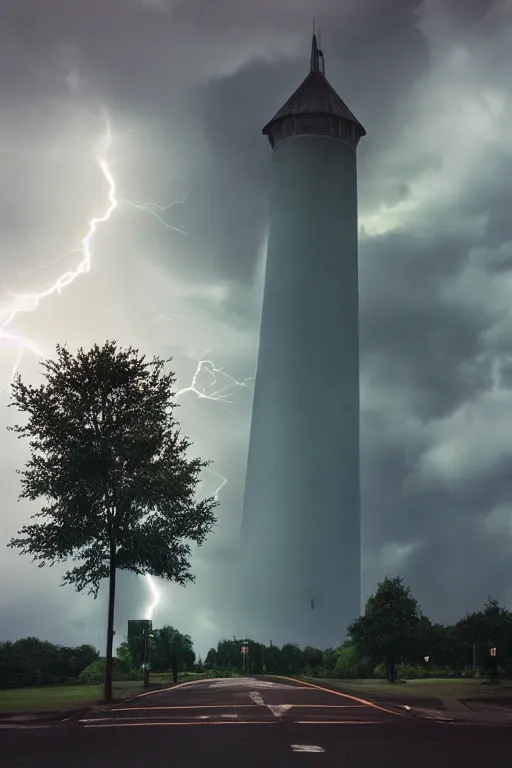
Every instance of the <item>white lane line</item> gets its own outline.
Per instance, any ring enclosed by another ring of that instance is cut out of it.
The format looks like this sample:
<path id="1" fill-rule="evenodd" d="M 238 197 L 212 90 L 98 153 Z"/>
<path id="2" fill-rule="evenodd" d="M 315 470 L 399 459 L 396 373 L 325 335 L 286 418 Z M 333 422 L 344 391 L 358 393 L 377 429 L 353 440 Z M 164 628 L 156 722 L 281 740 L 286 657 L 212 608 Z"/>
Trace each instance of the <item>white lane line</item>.
<path id="1" fill-rule="evenodd" d="M 292 744 L 291 747 L 294 752 L 301 752 L 322 753 L 326 751 L 320 746 L 314 745 Z"/>
<path id="2" fill-rule="evenodd" d="M 162 726 L 169 727 L 173 726 L 178 727 L 193 726 L 197 727 L 204 726 L 239 725 L 269 725 L 275 727 L 274 721 L 256 721 L 228 720 L 222 721 L 203 720 L 194 722 L 156 722 L 152 721 L 127 723 L 129 722 L 115 723 L 87 724 L 82 727 L 87 728 L 111 728 L 134 727 L 151 727 Z"/>
<path id="3" fill-rule="evenodd" d="M 365 705 L 346 705 L 308 704 L 294 704 L 292 705 L 282 705 L 284 706 L 307 709 L 312 709 L 316 708 L 323 709 L 329 709 L 362 708 L 366 708 Z"/>
<path id="4" fill-rule="evenodd" d="M 235 714 L 222 714 L 221 717 L 227 719 L 237 719 L 239 715 Z"/>
<path id="5" fill-rule="evenodd" d="M 293 685 L 262 680 L 258 680 L 253 678 L 248 677 L 246 678 L 229 678 L 227 679 L 221 678 L 208 681 L 203 680 L 202 682 L 207 682 L 209 688 L 250 688 L 254 690 L 285 690 L 290 691 L 291 687 L 294 690 L 307 690 L 307 686 Z"/>
<path id="6" fill-rule="evenodd" d="M 250 708 L 254 705 L 244 704 L 226 704 L 212 705 L 200 704 L 198 705 L 161 706 L 145 707 L 135 707 L 115 708 L 111 711 L 120 712 L 127 711 L 131 712 L 165 710 L 179 710 L 202 709 L 215 709 L 224 708 L 222 709 L 231 708 Z"/>
<path id="7" fill-rule="evenodd" d="M 50 725 L 30 725 L 8 724 L 0 724 L 0 729 L 6 730 L 9 729 L 26 730 L 43 729 L 50 728 Z"/>
<path id="8" fill-rule="evenodd" d="M 375 725 L 383 723 L 380 721 L 373 720 L 369 721 L 344 720 L 297 720 L 295 724 L 306 724 L 323 725 L 327 724 L 346 725 Z"/>
<path id="9" fill-rule="evenodd" d="M 259 706 L 265 706 L 264 700 L 259 692 L 251 692 L 250 691 L 249 696 L 254 703 Z"/>

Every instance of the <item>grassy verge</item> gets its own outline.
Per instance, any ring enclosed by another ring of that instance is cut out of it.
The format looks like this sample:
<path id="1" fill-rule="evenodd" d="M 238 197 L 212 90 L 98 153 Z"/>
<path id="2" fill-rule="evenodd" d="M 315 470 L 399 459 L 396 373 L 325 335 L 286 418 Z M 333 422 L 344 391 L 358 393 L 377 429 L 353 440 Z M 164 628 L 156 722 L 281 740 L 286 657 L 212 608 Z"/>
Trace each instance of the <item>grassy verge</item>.
<path id="1" fill-rule="evenodd" d="M 101 703 L 102 699 L 103 689 L 102 685 L 79 685 L 75 686 L 48 686 L 36 688 L 24 688 L 8 690 L 0 690 L 0 713 L 16 713 L 74 709 L 91 706 Z M 141 680 L 114 682 L 113 687 L 114 700 L 119 701 L 142 692 L 144 688 Z M 172 681 L 172 673 L 150 675 L 150 685 L 170 685 Z M 179 678 L 179 682 L 189 681 L 201 676 L 198 675 L 187 675 Z"/>
<path id="2" fill-rule="evenodd" d="M 320 685 L 323 683 L 355 695 L 366 696 L 375 696 L 390 698 L 412 698 L 461 699 L 512 698 L 512 681 L 507 680 L 495 685 L 486 685 L 482 680 L 459 678 L 454 679 L 434 678 L 409 680 L 404 684 L 390 685 L 386 680 L 374 679 L 349 680 L 329 679 L 312 679 L 310 681 Z"/>

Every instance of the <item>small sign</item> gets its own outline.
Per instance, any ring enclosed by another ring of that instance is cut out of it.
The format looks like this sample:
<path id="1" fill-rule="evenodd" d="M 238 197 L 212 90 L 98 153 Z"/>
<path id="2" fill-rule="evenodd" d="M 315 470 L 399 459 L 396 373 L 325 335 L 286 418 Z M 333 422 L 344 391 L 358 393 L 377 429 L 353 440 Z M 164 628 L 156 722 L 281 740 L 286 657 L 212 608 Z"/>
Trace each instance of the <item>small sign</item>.
<path id="1" fill-rule="evenodd" d="M 430 659 L 430 656 L 429 655 L 425 655 L 424 658 L 425 663 L 428 663 Z"/>
<path id="2" fill-rule="evenodd" d="M 495 657 L 496 655 L 496 647 L 491 647 L 490 650 L 490 655 Z"/>
<path id="3" fill-rule="evenodd" d="M 152 620 L 128 620 L 128 639 L 138 638 L 142 638 L 144 635 L 144 633 L 152 630 Z"/>
<path id="4" fill-rule="evenodd" d="M 248 646 L 243 645 L 241 648 L 241 651 L 243 655 L 246 655 L 248 651 Z"/>

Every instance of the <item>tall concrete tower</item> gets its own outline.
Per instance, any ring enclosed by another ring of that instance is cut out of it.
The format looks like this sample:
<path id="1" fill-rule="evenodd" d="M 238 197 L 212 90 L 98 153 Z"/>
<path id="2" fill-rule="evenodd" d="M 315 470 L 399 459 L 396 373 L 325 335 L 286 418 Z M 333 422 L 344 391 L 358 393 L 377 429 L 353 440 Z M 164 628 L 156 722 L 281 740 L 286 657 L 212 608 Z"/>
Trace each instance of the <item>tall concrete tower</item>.
<path id="1" fill-rule="evenodd" d="M 240 614 L 248 635 L 262 641 L 291 642 L 323 648 L 338 645 L 344 639 L 347 624 L 360 613 L 359 358 L 358 327 L 358 248 L 356 146 L 366 131 L 326 80 L 323 55 L 313 34 L 310 71 L 304 81 L 263 130 L 273 150 L 273 181 L 263 306 L 246 481 L 242 533 L 242 587 L 244 599 Z"/>

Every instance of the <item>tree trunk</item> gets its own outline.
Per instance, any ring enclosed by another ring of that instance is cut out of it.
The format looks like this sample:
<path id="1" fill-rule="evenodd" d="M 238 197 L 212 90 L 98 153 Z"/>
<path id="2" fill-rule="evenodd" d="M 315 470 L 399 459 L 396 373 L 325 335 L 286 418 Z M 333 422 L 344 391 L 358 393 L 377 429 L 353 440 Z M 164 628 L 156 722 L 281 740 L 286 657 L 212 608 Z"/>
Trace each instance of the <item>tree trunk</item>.
<path id="1" fill-rule="evenodd" d="M 394 659 L 388 659 L 387 664 L 387 674 L 388 682 L 394 684 L 396 679 L 396 664 Z"/>
<path id="2" fill-rule="evenodd" d="M 108 614 L 106 655 L 105 670 L 104 703 L 110 703 L 112 700 L 112 683 L 113 661 L 114 614 L 115 610 L 116 574 L 116 549 L 115 544 L 111 544 L 110 549 L 110 564 L 109 587 Z"/>

